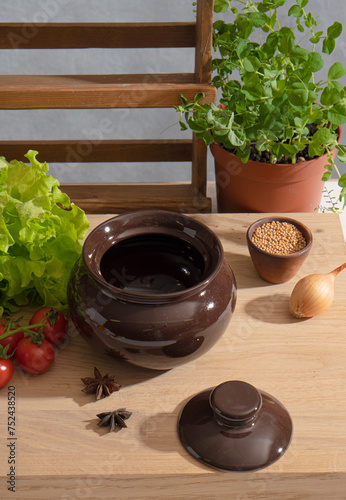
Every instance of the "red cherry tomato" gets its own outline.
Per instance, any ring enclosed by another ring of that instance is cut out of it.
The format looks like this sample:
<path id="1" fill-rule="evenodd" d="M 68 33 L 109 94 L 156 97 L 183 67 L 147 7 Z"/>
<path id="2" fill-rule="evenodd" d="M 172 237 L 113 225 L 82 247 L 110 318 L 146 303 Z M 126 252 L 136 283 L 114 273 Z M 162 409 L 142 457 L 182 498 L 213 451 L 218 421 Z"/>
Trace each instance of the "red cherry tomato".
<path id="1" fill-rule="evenodd" d="M 13 375 L 14 371 L 13 365 L 11 359 L 0 359 L 0 388 L 1 388 L 7 385 L 10 381 Z"/>
<path id="2" fill-rule="evenodd" d="M 35 312 L 30 321 L 28 325 L 33 325 L 40 322 L 44 320 L 45 327 L 44 325 L 42 332 L 45 338 L 52 344 L 56 346 L 62 342 L 65 338 L 67 333 L 68 327 L 68 321 L 64 314 L 61 311 L 47 307 L 44 307 Z M 51 319 L 45 316 L 50 313 L 52 310 Z M 32 329 L 37 332 L 39 331 L 39 328 Z"/>
<path id="3" fill-rule="evenodd" d="M 4 347 L 6 347 L 6 345 L 9 345 L 7 352 L 7 355 L 11 355 L 19 341 L 24 337 L 24 332 L 20 331 L 3 339 L 0 339 L 0 344 Z M 0 336 L 4 334 L 5 333 L 7 320 L 6 318 L 2 318 L 0 321 Z M 17 324 L 14 328 L 17 328 L 21 326 Z"/>
<path id="4" fill-rule="evenodd" d="M 34 343 L 28 337 L 24 337 L 17 345 L 15 352 L 15 358 L 22 369 L 32 374 L 40 374 L 46 372 L 52 365 L 55 359 L 55 352 L 51 343 L 44 339 L 41 345 Z"/>

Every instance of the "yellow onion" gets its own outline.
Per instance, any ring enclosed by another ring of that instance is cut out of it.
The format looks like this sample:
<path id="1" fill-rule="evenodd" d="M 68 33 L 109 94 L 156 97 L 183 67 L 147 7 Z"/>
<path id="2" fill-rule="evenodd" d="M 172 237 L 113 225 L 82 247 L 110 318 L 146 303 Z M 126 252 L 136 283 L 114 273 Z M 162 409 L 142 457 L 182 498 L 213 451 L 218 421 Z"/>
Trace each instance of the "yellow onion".
<path id="1" fill-rule="evenodd" d="M 315 316 L 327 310 L 332 304 L 334 297 L 334 281 L 339 272 L 346 268 L 346 263 L 343 264 L 329 273 L 325 274 L 312 274 L 305 277 L 298 281 L 291 294 L 290 301 L 290 311 L 296 318 L 307 318 Z"/>

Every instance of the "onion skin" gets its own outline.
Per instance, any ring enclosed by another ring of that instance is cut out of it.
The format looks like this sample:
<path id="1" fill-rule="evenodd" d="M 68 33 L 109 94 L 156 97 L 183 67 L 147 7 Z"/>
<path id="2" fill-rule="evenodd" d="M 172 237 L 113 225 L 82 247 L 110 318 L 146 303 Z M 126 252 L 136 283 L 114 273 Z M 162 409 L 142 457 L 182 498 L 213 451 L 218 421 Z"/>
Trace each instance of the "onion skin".
<path id="1" fill-rule="evenodd" d="M 334 281 L 339 272 L 346 268 L 346 263 L 343 264 L 329 273 L 325 274 L 314 274 L 306 276 L 297 282 L 291 294 L 289 307 L 292 314 L 298 318 L 310 318 L 322 313 L 328 309 L 332 304 L 334 297 Z"/>
<path id="2" fill-rule="evenodd" d="M 334 295 L 334 277 L 322 274 L 312 274 L 301 279 L 295 286 L 292 292 L 290 300 L 290 311 L 296 318 L 307 318 L 315 316 L 322 313 L 330 307 L 333 301 Z"/>

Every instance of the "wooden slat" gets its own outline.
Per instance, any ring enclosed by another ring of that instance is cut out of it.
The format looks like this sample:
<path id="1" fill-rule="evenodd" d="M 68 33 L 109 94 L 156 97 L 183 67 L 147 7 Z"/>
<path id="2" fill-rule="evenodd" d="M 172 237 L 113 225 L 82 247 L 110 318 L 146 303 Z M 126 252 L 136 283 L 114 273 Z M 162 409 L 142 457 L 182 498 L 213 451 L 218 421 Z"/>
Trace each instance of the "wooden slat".
<path id="1" fill-rule="evenodd" d="M 30 84 L 37 86 L 41 84 L 49 86 L 56 86 L 72 85 L 77 86 L 86 84 L 107 85 L 147 84 L 180 84 L 197 83 L 194 73 L 155 73 L 150 74 L 80 74 L 52 75 L 0 75 L 0 92 L 12 87 L 22 87 Z"/>
<path id="2" fill-rule="evenodd" d="M 101 81 L 87 75 L 2 75 L 0 79 L 0 109 L 49 109 L 68 108 L 72 109 L 95 108 L 153 108 L 170 107 L 181 104 L 179 94 L 183 93 L 188 100 L 192 100 L 197 93 L 202 92 L 206 95 L 204 102 L 214 101 L 216 97 L 216 90 L 211 84 L 183 83 L 112 83 L 112 78 L 105 78 Z"/>
<path id="3" fill-rule="evenodd" d="M 30 148 L 39 152 L 37 157 L 39 161 L 66 163 L 83 162 L 161 162 L 175 161 L 179 162 L 192 160 L 192 139 L 154 140 L 114 140 L 94 141 L 86 139 L 80 140 L 72 140 L 66 141 L 62 140 L 40 141 L 0 141 L 0 156 L 4 156 L 8 161 L 15 159 L 23 161 L 27 161 L 24 156 Z"/>
<path id="4" fill-rule="evenodd" d="M 54 75 L 0 75 L 0 91 L 2 92 L 12 88 L 22 88 L 31 85 L 38 86 L 42 85 L 52 87 L 77 86 L 91 84 L 108 86 L 111 85 L 120 85 L 124 86 L 128 84 L 180 84 L 197 83 L 194 73 L 152 73 L 148 74 L 76 74 Z"/>
<path id="5" fill-rule="evenodd" d="M 202 83 L 211 83 L 212 65 L 212 34 L 213 14 L 214 0 L 204 0 L 197 3 L 196 41 L 195 60 L 195 73 L 196 81 Z M 198 210 L 199 197 L 206 197 L 207 175 L 207 149 L 203 141 L 197 139 L 195 134 L 193 134 L 193 152 L 191 178 L 192 189 L 196 195 L 194 199 L 195 203 L 195 208 Z M 213 99 L 214 104 L 216 101 L 216 92 Z"/>
<path id="6" fill-rule="evenodd" d="M 194 194 L 190 183 L 134 183 L 130 184 L 62 184 L 61 189 L 69 195 L 72 201 L 88 213 L 120 213 L 142 209 L 164 209 L 188 213 L 207 212 L 211 212 L 211 199 L 203 196 Z"/>
<path id="7" fill-rule="evenodd" d="M 203 83 L 207 83 L 211 81 L 212 69 L 212 32 L 213 16 L 209 14 L 213 13 L 214 0 L 203 0 L 200 6 L 197 10 L 196 44 L 195 59 L 195 67 L 196 81 Z"/>
<path id="8" fill-rule="evenodd" d="M 70 48 L 140 48 L 195 47 L 195 23 L 191 22 L 173 23 L 160 23 L 34 23 L 0 23 L 0 49 L 48 49 L 57 48 L 61 49 Z"/>
<path id="9" fill-rule="evenodd" d="M 192 170 L 191 178 L 192 180 L 192 185 L 195 193 L 204 196 L 206 195 L 207 175 L 207 171 L 206 167 L 207 161 L 207 149 L 205 144 L 203 140 L 197 138 L 195 134 L 193 134 L 193 147 Z"/>

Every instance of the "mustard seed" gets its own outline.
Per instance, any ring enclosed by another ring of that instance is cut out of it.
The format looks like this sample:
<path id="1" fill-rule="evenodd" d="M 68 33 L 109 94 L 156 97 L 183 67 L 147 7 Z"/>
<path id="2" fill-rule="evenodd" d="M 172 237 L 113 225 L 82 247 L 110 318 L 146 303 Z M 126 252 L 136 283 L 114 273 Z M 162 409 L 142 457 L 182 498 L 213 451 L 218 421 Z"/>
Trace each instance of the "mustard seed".
<path id="1" fill-rule="evenodd" d="M 259 248 L 269 253 L 288 255 L 299 251 L 306 247 L 306 241 L 302 234 L 297 227 L 290 223 L 277 221 L 272 221 L 259 226 L 255 231 L 252 237 L 252 242 Z"/>

